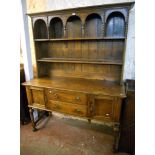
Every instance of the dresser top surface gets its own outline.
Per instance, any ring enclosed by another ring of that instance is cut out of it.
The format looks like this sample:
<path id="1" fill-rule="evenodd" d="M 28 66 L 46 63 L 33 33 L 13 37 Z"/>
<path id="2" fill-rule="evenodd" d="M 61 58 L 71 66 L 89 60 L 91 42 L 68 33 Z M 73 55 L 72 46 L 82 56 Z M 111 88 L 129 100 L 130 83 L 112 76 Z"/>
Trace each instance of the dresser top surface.
<path id="1" fill-rule="evenodd" d="M 26 82 L 22 84 L 28 86 L 42 87 L 47 88 L 53 88 L 57 89 L 75 91 L 82 92 L 90 94 L 95 94 L 99 95 L 100 93 L 101 95 L 116 96 L 122 98 L 126 97 L 124 85 L 120 85 L 119 83 L 109 82 L 109 81 L 84 79 L 76 78 L 57 77 L 55 77 L 51 78 L 53 79 L 45 78 L 37 78 Z"/>

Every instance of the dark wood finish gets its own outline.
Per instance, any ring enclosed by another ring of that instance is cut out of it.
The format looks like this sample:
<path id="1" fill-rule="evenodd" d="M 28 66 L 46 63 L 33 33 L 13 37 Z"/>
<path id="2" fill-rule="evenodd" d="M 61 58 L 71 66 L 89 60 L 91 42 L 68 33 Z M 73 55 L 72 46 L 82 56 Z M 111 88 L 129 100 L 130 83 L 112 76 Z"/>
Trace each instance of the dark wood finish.
<path id="1" fill-rule="evenodd" d="M 44 112 L 40 113 L 39 117 L 35 120 L 34 119 L 34 115 L 33 114 L 34 110 L 31 106 L 29 109 L 31 121 L 33 129 L 34 132 L 38 130 L 36 127 L 38 122 L 42 119 L 44 115 L 49 116 L 51 115 L 51 113 L 47 111 L 42 111 Z"/>
<path id="2" fill-rule="evenodd" d="M 62 38 L 63 36 L 63 24 L 61 19 L 57 17 L 56 17 L 52 19 L 51 18 L 49 29 L 49 38 Z"/>
<path id="3" fill-rule="evenodd" d="M 39 62 L 53 62 L 68 63 L 75 63 L 80 64 L 78 63 L 85 64 L 109 64 L 113 65 L 111 64 L 116 65 L 123 65 L 123 62 L 119 61 L 112 61 L 112 60 L 110 61 L 102 59 L 95 60 L 91 59 L 93 60 L 89 59 L 80 59 L 66 58 L 44 58 L 36 60 Z"/>
<path id="4" fill-rule="evenodd" d="M 68 18 L 66 25 L 67 34 L 67 38 L 71 38 L 82 37 L 82 27 L 81 29 L 82 25 L 81 20 L 78 16 L 72 16 Z"/>
<path id="5" fill-rule="evenodd" d="M 118 150 L 119 141 L 120 137 L 120 123 L 114 123 L 114 128 L 113 126 L 114 134 L 114 141 L 113 148 L 113 152 L 117 152 Z"/>
<path id="6" fill-rule="evenodd" d="M 122 80 L 123 60 L 125 45 L 129 10 L 132 3 L 126 3 L 122 4 L 98 6 L 55 11 L 29 14 L 31 16 L 34 36 L 38 78 L 24 83 L 26 87 L 30 110 L 31 118 L 32 114 L 33 108 L 48 111 L 55 111 L 86 118 L 90 123 L 92 118 L 101 121 L 107 121 L 113 123 L 114 129 L 114 141 L 113 150 L 117 152 L 120 134 L 120 117 L 122 106 L 122 100 L 126 97 L 125 90 Z M 32 123 L 34 130 L 37 124 Z"/>
<path id="7" fill-rule="evenodd" d="M 85 23 L 85 37 L 102 37 L 103 35 L 102 20 L 100 16 L 101 15 L 95 14 L 91 14 L 87 16 Z"/>
<path id="8" fill-rule="evenodd" d="M 43 21 L 45 20 L 39 19 L 35 22 L 34 27 L 34 38 L 39 39 L 44 39 L 48 38 L 47 29 L 46 23 Z"/>
<path id="9" fill-rule="evenodd" d="M 33 108 L 30 107 L 29 109 L 31 121 L 33 129 L 33 131 L 37 131 L 36 125 L 34 119 L 33 112 L 34 112 Z"/>
<path id="10" fill-rule="evenodd" d="M 62 42 L 64 41 L 58 42 L 36 42 L 36 53 L 37 60 L 39 63 L 40 68 L 38 72 L 40 77 L 41 76 L 47 75 L 50 77 L 51 75 L 69 77 L 78 77 L 83 78 L 88 77 L 94 79 L 98 79 L 114 81 L 120 81 L 122 72 L 123 60 L 124 42 L 123 40 L 111 40 L 111 39 L 107 41 L 101 40 L 96 41 L 94 40 L 89 41 L 83 40 L 85 41 L 76 40 L 78 41 L 74 41 Z M 45 66 L 44 62 L 49 62 L 49 65 L 48 69 L 47 67 L 47 63 Z M 109 64 L 107 65 L 100 65 L 102 64 Z M 58 62 L 60 63 L 54 63 L 52 62 Z M 122 66 L 118 66 L 118 65 L 122 65 Z M 50 63 L 51 62 L 53 63 L 51 64 Z M 73 63 L 71 64 L 68 63 Z M 96 64 L 101 64 L 99 65 Z"/>
<path id="11" fill-rule="evenodd" d="M 82 40 L 125 40 L 125 37 L 116 37 L 118 38 L 114 37 L 91 37 L 93 38 L 89 37 L 90 38 L 84 37 L 86 38 L 65 38 L 51 39 L 34 39 L 35 42 L 42 42 L 49 41 L 47 42 L 52 41 L 50 42 L 59 41 L 67 41 Z"/>
<path id="12" fill-rule="evenodd" d="M 106 32 L 106 36 L 109 37 L 123 37 L 125 33 L 125 21 L 124 17 L 121 13 L 117 12 L 115 12 L 111 14 L 110 15 L 107 20 Z"/>
<path id="13" fill-rule="evenodd" d="M 127 97 L 125 101 L 124 102 L 122 109 L 123 110 L 121 120 L 121 133 L 119 145 L 119 150 L 125 152 L 129 153 L 133 155 L 135 151 L 135 80 L 126 80 L 126 85 Z"/>
<path id="14" fill-rule="evenodd" d="M 25 87 L 21 84 L 24 82 L 25 82 L 25 76 L 23 64 L 20 64 L 20 121 L 22 125 L 26 124 L 30 122 L 30 118 L 28 105 L 28 101 L 27 99 Z"/>

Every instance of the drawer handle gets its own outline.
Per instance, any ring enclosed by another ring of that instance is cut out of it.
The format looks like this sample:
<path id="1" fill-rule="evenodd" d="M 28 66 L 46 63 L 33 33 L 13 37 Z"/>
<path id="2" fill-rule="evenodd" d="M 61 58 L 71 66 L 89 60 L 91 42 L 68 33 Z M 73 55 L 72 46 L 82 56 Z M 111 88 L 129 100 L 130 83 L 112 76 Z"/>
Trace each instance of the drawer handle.
<path id="1" fill-rule="evenodd" d="M 78 109 L 75 109 L 74 112 L 79 114 L 83 114 L 83 112 Z"/>
<path id="2" fill-rule="evenodd" d="M 56 94 L 53 94 L 54 98 L 57 99 L 60 97 Z"/>
<path id="3" fill-rule="evenodd" d="M 110 114 L 108 113 L 105 114 L 108 118 Z"/>
<path id="4" fill-rule="evenodd" d="M 53 95 L 55 99 L 58 99 L 60 97 L 55 93 L 51 91 L 53 90 L 49 90 L 49 93 Z"/>
<path id="5" fill-rule="evenodd" d="M 81 100 L 79 96 L 75 97 L 76 100 L 79 101 Z"/>

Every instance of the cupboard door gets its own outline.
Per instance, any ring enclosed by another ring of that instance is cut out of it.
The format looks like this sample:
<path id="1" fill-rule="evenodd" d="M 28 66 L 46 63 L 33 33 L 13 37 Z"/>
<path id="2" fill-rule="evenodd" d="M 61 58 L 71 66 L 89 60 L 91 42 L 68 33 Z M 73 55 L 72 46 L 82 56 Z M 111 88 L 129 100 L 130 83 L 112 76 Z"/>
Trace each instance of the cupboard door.
<path id="1" fill-rule="evenodd" d="M 44 89 L 42 88 L 30 87 L 31 92 L 32 96 L 32 103 L 33 105 L 38 107 L 39 108 L 45 108 L 45 98 Z"/>
<path id="2" fill-rule="evenodd" d="M 98 120 L 111 121 L 113 120 L 113 115 L 114 99 L 111 97 L 96 97 L 94 98 L 93 109 L 93 118 Z"/>

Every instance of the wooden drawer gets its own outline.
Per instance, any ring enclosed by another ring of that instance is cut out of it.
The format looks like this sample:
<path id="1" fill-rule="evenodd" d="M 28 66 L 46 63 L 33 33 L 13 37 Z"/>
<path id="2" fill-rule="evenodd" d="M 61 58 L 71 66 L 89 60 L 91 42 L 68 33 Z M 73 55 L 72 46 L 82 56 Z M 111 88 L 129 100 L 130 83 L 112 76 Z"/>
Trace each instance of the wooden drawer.
<path id="1" fill-rule="evenodd" d="M 53 89 L 47 89 L 46 92 L 48 100 L 52 100 L 66 102 L 74 103 L 79 104 L 86 104 L 87 102 L 87 96 L 85 94 L 76 92 L 69 91 L 65 91 Z"/>
<path id="2" fill-rule="evenodd" d="M 86 117 L 87 115 L 87 106 L 85 105 L 81 105 L 69 103 L 56 101 L 50 100 L 49 100 L 47 104 L 47 108 L 50 110 L 51 110 L 64 113 L 73 115 L 78 116 Z"/>

